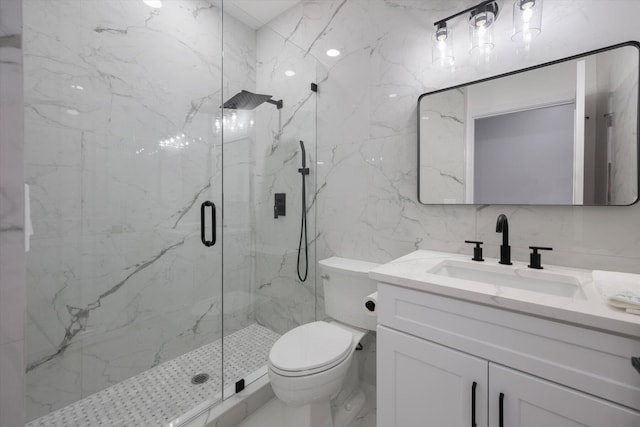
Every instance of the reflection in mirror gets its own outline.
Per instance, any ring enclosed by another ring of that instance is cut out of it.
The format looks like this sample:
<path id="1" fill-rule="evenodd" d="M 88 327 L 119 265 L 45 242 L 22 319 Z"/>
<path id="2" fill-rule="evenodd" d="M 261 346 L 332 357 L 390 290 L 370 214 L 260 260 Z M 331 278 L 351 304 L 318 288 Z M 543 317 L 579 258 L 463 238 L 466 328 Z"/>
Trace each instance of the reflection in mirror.
<path id="1" fill-rule="evenodd" d="M 420 202 L 426 204 L 625 205 L 633 204 L 638 198 L 638 101 L 639 49 L 635 43 L 628 43 L 599 51 L 486 80 L 422 95 L 418 102 L 418 135 L 419 155 L 418 194 Z"/>

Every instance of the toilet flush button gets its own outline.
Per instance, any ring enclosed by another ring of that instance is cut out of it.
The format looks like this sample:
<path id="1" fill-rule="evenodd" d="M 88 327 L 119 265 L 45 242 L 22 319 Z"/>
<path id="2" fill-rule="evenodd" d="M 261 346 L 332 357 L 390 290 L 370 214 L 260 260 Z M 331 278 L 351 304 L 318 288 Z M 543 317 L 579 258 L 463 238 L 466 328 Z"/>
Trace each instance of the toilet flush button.
<path id="1" fill-rule="evenodd" d="M 352 409 L 352 405 L 351 403 L 347 403 L 345 406 L 345 408 L 347 411 L 351 411 Z"/>

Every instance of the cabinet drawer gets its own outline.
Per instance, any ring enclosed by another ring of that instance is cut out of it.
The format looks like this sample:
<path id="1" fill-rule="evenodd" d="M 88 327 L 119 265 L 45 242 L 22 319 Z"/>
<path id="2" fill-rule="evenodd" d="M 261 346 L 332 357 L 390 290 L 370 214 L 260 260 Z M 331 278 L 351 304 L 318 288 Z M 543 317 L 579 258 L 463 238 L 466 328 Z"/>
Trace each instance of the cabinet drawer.
<path id="1" fill-rule="evenodd" d="M 640 356 L 640 341 L 598 331 L 496 308 L 381 283 L 378 287 L 379 303 L 378 323 L 498 363 L 610 400 L 640 411 L 640 376 L 630 362 L 631 356 Z"/>

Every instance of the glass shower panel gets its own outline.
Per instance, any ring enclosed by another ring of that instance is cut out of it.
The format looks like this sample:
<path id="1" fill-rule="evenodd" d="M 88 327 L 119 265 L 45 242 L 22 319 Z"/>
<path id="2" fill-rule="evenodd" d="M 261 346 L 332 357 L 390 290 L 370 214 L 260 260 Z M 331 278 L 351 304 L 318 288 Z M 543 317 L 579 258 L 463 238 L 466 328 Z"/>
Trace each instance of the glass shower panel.
<path id="1" fill-rule="evenodd" d="M 312 91 L 311 84 L 316 82 L 316 60 L 276 31 L 267 23 L 256 30 L 226 13 L 224 17 L 224 75 L 223 87 L 226 106 L 219 119 L 224 136 L 224 207 L 225 215 L 224 242 L 224 356 L 225 398 L 235 393 L 237 381 L 244 380 L 244 386 L 266 374 L 269 350 L 280 335 L 297 326 L 315 320 L 316 287 L 315 276 L 315 213 L 316 93 Z M 304 282 L 298 278 L 297 264 L 302 220 L 302 175 L 297 171 L 301 167 L 302 155 L 300 140 L 304 144 L 309 175 L 305 175 L 306 194 L 307 258 L 305 252 L 304 234 L 300 257 L 300 274 L 308 276 Z M 274 216 L 274 199 L 277 193 L 286 194 L 286 214 Z M 241 91 L 270 96 L 261 98 Z"/>
<path id="2" fill-rule="evenodd" d="M 24 30 L 25 137 L 26 181 L 30 186 L 33 234 L 27 260 L 27 421 L 52 425 L 56 417 L 66 416 L 71 425 L 127 425 L 161 425 L 222 394 L 222 245 L 204 246 L 201 242 L 201 205 L 208 200 L 217 206 L 218 237 L 222 227 L 222 139 L 214 123 L 221 104 L 222 10 L 205 0 L 23 0 Z M 205 206 L 205 240 L 213 239 L 210 206 Z"/>

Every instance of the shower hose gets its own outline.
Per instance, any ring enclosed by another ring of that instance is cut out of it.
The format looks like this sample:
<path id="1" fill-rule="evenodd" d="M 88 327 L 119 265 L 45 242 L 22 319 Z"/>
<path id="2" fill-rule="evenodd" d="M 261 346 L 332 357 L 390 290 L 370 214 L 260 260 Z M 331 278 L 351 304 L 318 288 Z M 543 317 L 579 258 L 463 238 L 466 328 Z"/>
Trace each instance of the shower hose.
<path id="1" fill-rule="evenodd" d="M 302 194 L 301 217 L 301 224 L 300 235 L 297 259 L 297 272 L 299 280 L 303 282 L 306 281 L 308 274 L 308 248 L 307 225 L 306 193 L 306 186 L 305 175 L 309 175 L 309 168 L 306 168 L 306 154 L 303 141 L 300 141 L 300 144 L 302 152 L 302 167 L 297 170 L 301 174 L 302 180 Z M 305 255 L 304 274 L 301 273 L 300 261 L 303 243 L 304 238 L 304 249 Z"/>

